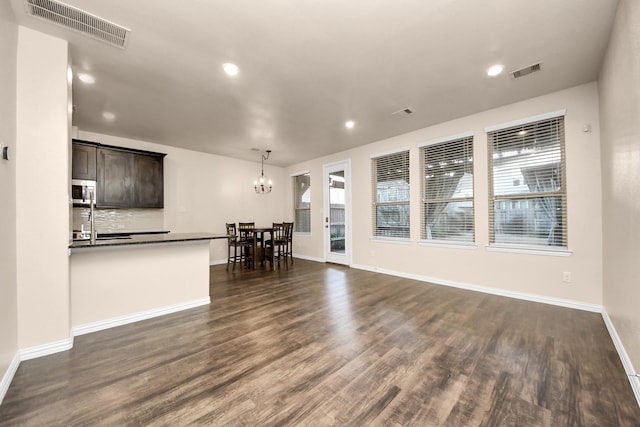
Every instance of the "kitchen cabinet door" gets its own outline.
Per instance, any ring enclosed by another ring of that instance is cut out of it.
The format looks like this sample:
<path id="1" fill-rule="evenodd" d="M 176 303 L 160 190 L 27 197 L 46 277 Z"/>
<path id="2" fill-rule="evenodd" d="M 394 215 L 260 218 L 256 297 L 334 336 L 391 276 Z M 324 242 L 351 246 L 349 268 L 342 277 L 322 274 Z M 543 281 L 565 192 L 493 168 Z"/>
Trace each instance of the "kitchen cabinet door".
<path id="1" fill-rule="evenodd" d="M 140 208 L 163 208 L 163 156 L 135 154 L 134 159 L 134 206 Z"/>
<path id="2" fill-rule="evenodd" d="M 97 207 L 126 208 L 133 207 L 133 180 L 134 154 L 130 152 L 101 148 L 97 148 Z"/>
<path id="3" fill-rule="evenodd" d="M 72 146 L 72 179 L 87 180 L 96 180 L 96 160 L 97 150 L 96 146 L 86 145 L 85 144 L 73 143 Z"/>

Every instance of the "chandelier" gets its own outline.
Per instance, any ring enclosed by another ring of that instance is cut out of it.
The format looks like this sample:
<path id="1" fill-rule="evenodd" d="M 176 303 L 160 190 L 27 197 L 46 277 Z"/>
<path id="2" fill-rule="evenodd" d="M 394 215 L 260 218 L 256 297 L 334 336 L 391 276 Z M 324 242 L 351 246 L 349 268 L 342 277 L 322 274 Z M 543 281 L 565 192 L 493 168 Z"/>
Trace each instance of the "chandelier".
<path id="1" fill-rule="evenodd" d="M 264 175 L 264 160 L 268 160 L 271 150 L 266 150 L 267 155 L 261 154 L 262 160 L 261 165 L 262 163 L 261 174 L 259 180 L 254 181 L 254 189 L 257 194 L 267 194 L 271 192 L 272 188 L 272 181 L 270 180 L 266 181 Z"/>

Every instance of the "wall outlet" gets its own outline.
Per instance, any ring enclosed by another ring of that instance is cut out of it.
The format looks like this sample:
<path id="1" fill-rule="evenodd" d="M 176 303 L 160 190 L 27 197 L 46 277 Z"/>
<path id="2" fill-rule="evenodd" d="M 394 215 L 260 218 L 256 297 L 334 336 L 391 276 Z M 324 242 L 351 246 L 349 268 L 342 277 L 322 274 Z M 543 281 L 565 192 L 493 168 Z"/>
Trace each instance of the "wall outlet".
<path id="1" fill-rule="evenodd" d="M 571 272 L 563 272 L 562 277 L 562 281 L 565 283 L 571 283 Z"/>

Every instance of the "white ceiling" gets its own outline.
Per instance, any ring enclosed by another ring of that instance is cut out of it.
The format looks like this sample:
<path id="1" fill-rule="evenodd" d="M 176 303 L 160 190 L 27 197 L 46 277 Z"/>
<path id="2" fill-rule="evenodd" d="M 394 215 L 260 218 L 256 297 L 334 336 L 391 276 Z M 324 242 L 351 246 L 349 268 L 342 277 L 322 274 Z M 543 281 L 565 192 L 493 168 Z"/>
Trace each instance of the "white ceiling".
<path id="1" fill-rule="evenodd" d="M 495 107 L 596 80 L 612 26 L 618 0 L 186 0 L 65 0 L 69 4 L 132 30 L 128 47 L 123 50 L 26 15 L 25 0 L 11 0 L 18 24 L 69 40 L 74 73 L 89 71 L 97 81 L 91 86 L 74 79 L 74 124 L 83 130 L 143 140 L 254 161 L 261 159 L 252 148 L 273 150 L 269 163 L 284 166 L 361 145 Z M 495 63 L 503 63 L 507 72 L 541 61 L 543 71 L 515 80 L 506 72 L 495 78 L 486 76 L 486 68 Z M 241 74 L 232 79 L 221 70 L 226 61 L 239 65 Z M 416 111 L 411 115 L 390 115 L 406 106 Z M 102 117 L 105 110 L 117 116 L 112 122 Z M 343 123 L 350 118 L 357 123 L 350 131 Z"/>

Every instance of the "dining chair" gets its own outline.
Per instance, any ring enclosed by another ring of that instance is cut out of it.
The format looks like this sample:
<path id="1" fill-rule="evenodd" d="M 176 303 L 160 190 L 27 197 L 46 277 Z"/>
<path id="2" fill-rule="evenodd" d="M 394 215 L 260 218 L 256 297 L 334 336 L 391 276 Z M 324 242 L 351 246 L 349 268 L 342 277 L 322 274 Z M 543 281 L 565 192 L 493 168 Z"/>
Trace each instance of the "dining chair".
<path id="1" fill-rule="evenodd" d="M 233 270 L 235 270 L 236 262 L 249 262 L 247 247 L 251 245 L 250 244 L 239 239 L 235 223 L 226 223 L 226 231 L 228 242 L 228 259 L 226 269 L 228 271 L 229 264 L 233 262 Z"/>
<path id="2" fill-rule="evenodd" d="M 270 252 L 270 259 L 275 263 L 277 259 L 278 267 L 280 267 L 280 260 L 283 259 L 285 260 L 285 265 L 288 269 L 288 265 L 286 261 L 286 256 L 287 240 L 285 227 L 283 223 L 272 223 L 272 230 L 271 239 L 265 241 L 265 246 L 267 247 L 267 251 Z"/>
<path id="3" fill-rule="evenodd" d="M 253 253 L 254 241 L 257 237 L 254 232 L 255 228 L 255 222 L 239 222 L 238 225 L 239 239 L 246 244 L 244 249 L 245 253 L 245 258 L 251 261 L 251 265 L 253 265 L 253 257 L 257 255 Z"/>
<path id="4" fill-rule="evenodd" d="M 287 229 L 287 239 L 286 258 L 290 258 L 291 260 L 292 265 L 293 263 L 293 246 L 292 241 L 294 225 L 294 222 L 283 222 L 283 223 Z"/>
<path id="5" fill-rule="evenodd" d="M 255 222 L 238 222 L 238 228 L 240 240 L 252 243 L 254 238 L 253 230 L 255 229 Z"/>

